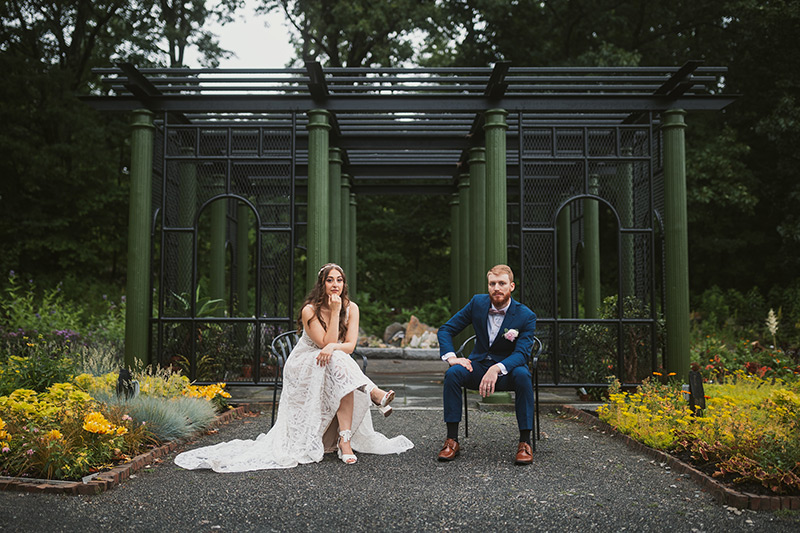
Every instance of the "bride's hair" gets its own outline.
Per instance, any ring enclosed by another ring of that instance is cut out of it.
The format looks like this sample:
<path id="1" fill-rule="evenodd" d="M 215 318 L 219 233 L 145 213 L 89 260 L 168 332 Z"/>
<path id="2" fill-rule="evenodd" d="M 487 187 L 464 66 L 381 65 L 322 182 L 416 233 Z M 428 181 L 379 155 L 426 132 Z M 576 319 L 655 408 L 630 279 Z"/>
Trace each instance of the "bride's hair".
<path id="1" fill-rule="evenodd" d="M 319 270 L 317 280 L 314 286 L 305 299 L 300 308 L 300 313 L 297 320 L 297 326 L 299 330 L 305 329 L 302 319 L 302 310 L 309 304 L 313 306 L 315 316 L 322 326 L 325 331 L 327 331 L 327 325 L 322 317 L 321 310 L 326 298 L 325 289 L 325 281 L 331 270 L 335 269 L 339 271 L 343 277 L 344 285 L 341 296 L 342 304 L 339 317 L 339 331 L 338 340 L 345 339 L 347 330 L 347 311 L 350 302 L 348 294 L 348 286 L 346 276 L 342 268 L 334 263 L 328 263 Z"/>

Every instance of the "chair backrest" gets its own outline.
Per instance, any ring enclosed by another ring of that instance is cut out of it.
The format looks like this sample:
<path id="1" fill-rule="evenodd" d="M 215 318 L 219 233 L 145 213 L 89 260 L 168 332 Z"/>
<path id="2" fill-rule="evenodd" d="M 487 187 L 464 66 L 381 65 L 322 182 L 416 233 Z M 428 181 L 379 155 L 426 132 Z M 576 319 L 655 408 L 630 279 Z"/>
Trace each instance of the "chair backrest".
<path id="1" fill-rule="evenodd" d="M 299 331 L 287 331 L 279 335 L 274 338 L 271 344 L 271 350 L 273 354 L 278 360 L 279 365 L 282 366 L 297 343 L 299 339 Z"/>

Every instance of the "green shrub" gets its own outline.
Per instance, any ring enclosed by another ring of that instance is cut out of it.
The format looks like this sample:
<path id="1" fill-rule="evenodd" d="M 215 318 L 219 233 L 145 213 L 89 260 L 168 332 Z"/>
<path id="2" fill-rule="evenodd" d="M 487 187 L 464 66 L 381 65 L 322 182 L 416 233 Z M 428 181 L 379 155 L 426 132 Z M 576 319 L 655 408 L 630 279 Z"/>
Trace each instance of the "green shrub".
<path id="1" fill-rule="evenodd" d="M 421 323 L 437 328 L 444 324 L 449 319 L 451 315 L 449 298 L 443 297 L 416 307 L 409 309 L 403 309 L 397 318 L 402 318 L 401 322 L 407 322 L 412 315 L 418 318 Z"/>
<path id="2" fill-rule="evenodd" d="M 371 294 L 364 292 L 360 292 L 358 302 L 360 318 L 359 326 L 365 333 L 381 338 L 386 327 L 396 320 L 396 312 L 385 303 L 377 301 L 372 301 Z"/>
<path id="3" fill-rule="evenodd" d="M 800 343 L 800 278 L 787 287 L 773 287 L 769 292 L 769 297 L 765 298 L 756 286 L 745 294 L 734 289 L 724 290 L 717 286 L 711 287 L 693 299 L 693 309 L 692 332 L 695 342 L 708 335 L 719 337 L 726 343 L 734 344 L 741 339 L 758 340 L 765 346 L 772 345 L 772 339 L 765 325 L 765 320 L 770 309 L 774 309 L 781 324 L 781 329 L 777 339 L 780 347 L 787 351 L 796 350 Z"/>
<path id="4" fill-rule="evenodd" d="M 17 389 L 27 389 L 42 392 L 52 385 L 56 383 L 69 381 L 75 374 L 76 365 L 68 352 L 59 350 L 51 344 L 44 342 L 40 339 L 31 339 L 25 338 L 31 346 L 28 355 L 24 357 L 11 355 L 4 360 L 0 361 L 0 395 L 7 395 Z"/>
<path id="5" fill-rule="evenodd" d="M 55 289 L 44 291 L 39 295 L 33 280 L 29 280 L 27 284 L 23 283 L 15 273 L 11 271 L 8 278 L 8 285 L 4 288 L 5 295 L 0 301 L 0 311 L 2 311 L 2 324 L 7 331 L 23 331 L 29 333 L 49 333 L 55 331 L 79 331 L 83 324 L 83 312 L 78 307 L 64 299 L 60 284 Z"/>

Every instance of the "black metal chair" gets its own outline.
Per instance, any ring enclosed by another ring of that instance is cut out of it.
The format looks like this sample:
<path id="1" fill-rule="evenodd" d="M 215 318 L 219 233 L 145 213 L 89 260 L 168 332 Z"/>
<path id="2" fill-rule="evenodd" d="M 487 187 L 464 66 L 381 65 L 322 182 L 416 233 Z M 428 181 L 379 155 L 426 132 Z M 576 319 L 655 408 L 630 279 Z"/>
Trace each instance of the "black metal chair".
<path id="1" fill-rule="evenodd" d="M 293 330 L 281 334 L 275 337 L 271 344 L 271 351 L 277 360 L 273 390 L 272 415 L 271 426 L 274 425 L 277 403 L 277 392 L 278 388 L 282 388 L 283 372 L 283 367 L 291 352 L 296 345 L 300 337 L 301 332 L 298 330 Z M 350 355 L 357 361 L 361 359 L 362 370 L 366 375 L 367 357 L 355 351 Z"/>
<path id="2" fill-rule="evenodd" d="M 538 361 L 544 346 L 538 337 L 534 337 L 530 358 L 528 362 L 531 374 L 535 399 L 535 408 L 534 427 L 535 437 L 532 441 L 532 448 L 535 452 L 536 446 L 536 440 L 540 440 L 540 419 L 538 379 Z M 465 437 L 468 437 L 468 391 L 465 385 L 463 389 Z M 470 342 L 473 342 L 476 336 L 474 335 L 465 340 L 456 352 L 456 357 L 465 357 L 464 352 Z"/>

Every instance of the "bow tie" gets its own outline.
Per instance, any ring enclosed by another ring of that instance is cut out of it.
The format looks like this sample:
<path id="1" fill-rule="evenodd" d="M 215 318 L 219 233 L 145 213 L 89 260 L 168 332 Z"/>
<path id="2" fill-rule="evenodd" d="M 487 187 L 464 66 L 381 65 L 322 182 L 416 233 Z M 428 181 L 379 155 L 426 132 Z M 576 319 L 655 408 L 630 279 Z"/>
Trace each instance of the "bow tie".
<path id="1" fill-rule="evenodd" d="M 489 315 L 497 315 L 501 316 L 505 315 L 505 310 L 498 310 L 492 307 L 492 308 L 489 309 Z"/>

